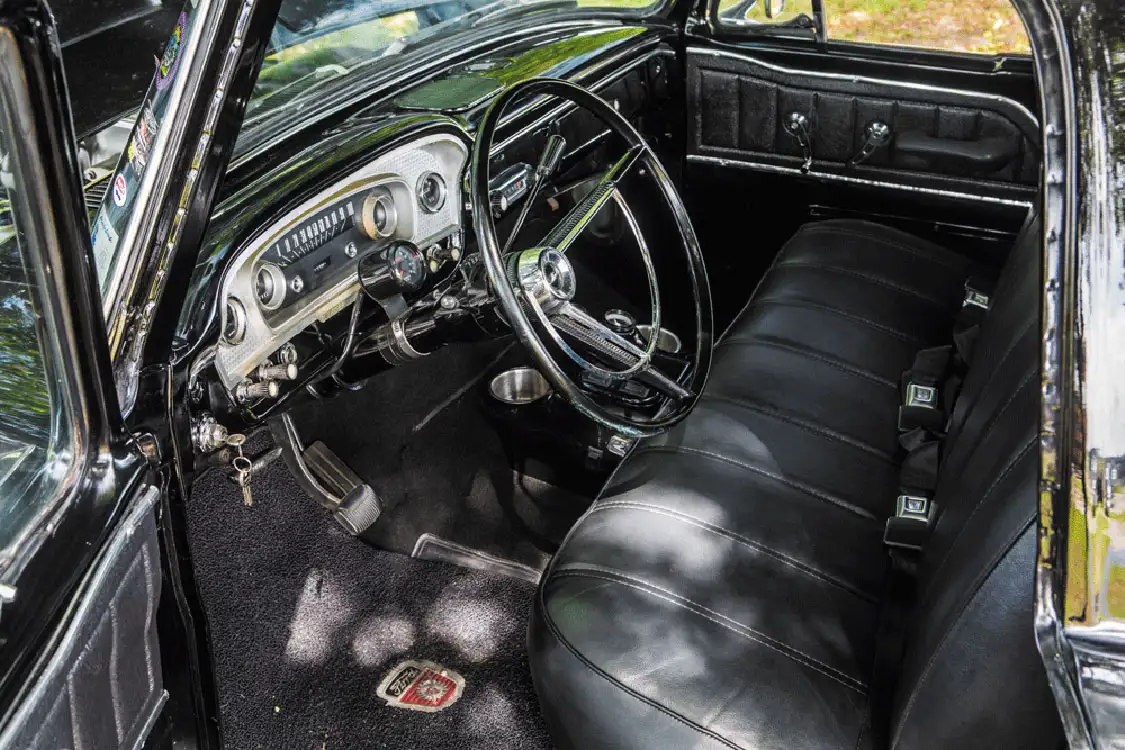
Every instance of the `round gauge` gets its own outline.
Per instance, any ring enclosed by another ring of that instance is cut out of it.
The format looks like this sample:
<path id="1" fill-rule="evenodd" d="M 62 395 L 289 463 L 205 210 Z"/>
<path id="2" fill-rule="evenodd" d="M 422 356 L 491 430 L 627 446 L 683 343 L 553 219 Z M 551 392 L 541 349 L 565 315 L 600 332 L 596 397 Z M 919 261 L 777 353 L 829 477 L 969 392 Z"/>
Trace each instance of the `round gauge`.
<path id="1" fill-rule="evenodd" d="M 446 185 L 444 179 L 437 172 L 430 172 L 423 175 L 419 180 L 417 186 L 417 198 L 423 210 L 428 213 L 436 213 L 444 206 L 446 198 Z"/>
<path id="2" fill-rule="evenodd" d="M 277 309 L 284 299 L 286 291 L 286 280 L 283 272 L 278 266 L 272 263 L 262 263 L 257 270 L 254 283 L 255 295 L 259 303 L 264 309 L 271 310 Z"/>
<path id="3" fill-rule="evenodd" d="M 373 239 L 383 239 L 391 237 L 397 228 L 398 216 L 394 200 L 390 193 L 384 190 L 372 192 L 364 201 L 361 214 L 361 224 L 365 233 Z"/>
<path id="4" fill-rule="evenodd" d="M 235 297 L 231 296 L 227 298 L 225 305 L 222 337 L 227 344 L 238 344 L 243 340 L 246 328 L 246 317 L 244 305 Z"/>
<path id="5" fill-rule="evenodd" d="M 417 289 L 424 281 L 426 272 L 425 267 L 425 259 L 421 251 L 415 246 L 409 243 L 399 242 L 389 249 L 387 259 L 391 274 L 400 287 L 407 290 Z"/>

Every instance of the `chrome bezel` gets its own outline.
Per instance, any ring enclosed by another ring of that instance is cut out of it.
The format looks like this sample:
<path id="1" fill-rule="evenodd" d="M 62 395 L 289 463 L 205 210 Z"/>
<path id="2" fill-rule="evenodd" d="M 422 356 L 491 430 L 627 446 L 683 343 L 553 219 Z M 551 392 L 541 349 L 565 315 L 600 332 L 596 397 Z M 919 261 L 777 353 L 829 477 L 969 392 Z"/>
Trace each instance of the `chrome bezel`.
<path id="1" fill-rule="evenodd" d="M 254 284 L 255 298 L 259 306 L 263 309 L 270 311 L 278 309 L 285 299 L 288 283 L 282 270 L 275 263 L 263 262 L 258 267 L 254 274 Z M 273 283 L 272 292 L 269 300 L 262 300 L 257 293 L 257 278 L 264 272 L 270 275 Z"/>
<path id="2" fill-rule="evenodd" d="M 227 296 L 224 307 L 224 317 L 222 329 L 224 343 L 235 344 L 241 343 L 245 336 L 247 321 L 245 308 L 241 300 L 233 296 Z M 228 334 L 228 328 L 233 325 L 232 331 Z"/>
<path id="3" fill-rule="evenodd" d="M 447 199 L 447 187 L 444 178 L 437 172 L 431 171 L 425 173 L 420 176 L 416 184 L 415 193 L 419 206 L 424 212 L 431 214 L 436 213 L 444 207 Z M 438 193 L 439 197 L 435 205 L 427 203 L 423 186 L 430 179 L 435 180 L 439 189 Z"/>
<path id="4" fill-rule="evenodd" d="M 398 227 L 398 208 L 391 192 L 385 186 L 376 189 L 364 199 L 361 210 L 361 223 L 363 231 L 374 239 L 387 239 L 393 237 Z M 384 206 L 384 211 L 386 218 L 383 229 L 376 224 L 375 209 L 380 204 Z"/>

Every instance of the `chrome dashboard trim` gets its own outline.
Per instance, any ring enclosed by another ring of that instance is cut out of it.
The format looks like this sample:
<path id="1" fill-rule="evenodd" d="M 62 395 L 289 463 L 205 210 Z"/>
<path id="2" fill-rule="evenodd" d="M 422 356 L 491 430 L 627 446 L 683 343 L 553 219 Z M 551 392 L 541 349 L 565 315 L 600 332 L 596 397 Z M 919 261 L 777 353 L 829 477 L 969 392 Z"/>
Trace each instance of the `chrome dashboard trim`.
<path id="1" fill-rule="evenodd" d="M 460 230 L 460 179 L 468 159 L 468 150 L 462 139 L 443 133 L 424 137 L 379 155 L 343 179 L 319 191 L 243 244 L 224 276 L 220 289 L 220 298 L 224 303 L 232 296 L 243 302 L 247 319 L 244 339 L 236 345 L 219 340 L 214 367 L 227 389 L 231 389 L 276 350 L 313 321 L 326 319 L 353 302 L 359 290 L 359 282 L 354 273 L 338 270 L 332 283 L 286 311 L 283 321 L 271 323 L 257 302 L 253 286 L 258 259 L 283 235 L 326 206 L 382 186 L 394 191 L 398 215 L 398 226 L 393 238 L 408 240 L 419 246 L 426 246 Z M 435 213 L 424 213 L 417 204 L 414 188 L 419 175 L 434 171 L 442 176 L 451 194 L 443 207 Z M 220 331 L 225 327 L 226 304 L 221 309 Z M 390 240 L 370 240 L 373 246 Z"/>
<path id="2" fill-rule="evenodd" d="M 696 154 L 689 154 L 686 159 L 690 162 L 779 174 L 881 188 L 885 188 L 960 200 L 980 201 L 1000 205 L 1030 209 L 1034 202 L 1001 198 L 957 191 L 923 187 L 817 171 L 804 172 L 798 167 L 788 167 L 777 165 L 747 162 L 739 160 Z"/>
<path id="3" fill-rule="evenodd" d="M 1017 101 L 1004 96 L 909 81 L 897 81 L 854 74 L 847 74 L 819 71 L 798 70 L 767 62 L 748 54 L 720 49 L 703 49 L 688 47 L 687 56 L 695 55 L 730 58 L 782 74 L 807 79 L 825 79 L 846 81 L 850 83 L 886 86 L 925 93 L 943 93 L 970 98 L 995 102 L 1010 107 L 1024 117 L 1038 130 L 1040 121 L 1029 109 Z"/>

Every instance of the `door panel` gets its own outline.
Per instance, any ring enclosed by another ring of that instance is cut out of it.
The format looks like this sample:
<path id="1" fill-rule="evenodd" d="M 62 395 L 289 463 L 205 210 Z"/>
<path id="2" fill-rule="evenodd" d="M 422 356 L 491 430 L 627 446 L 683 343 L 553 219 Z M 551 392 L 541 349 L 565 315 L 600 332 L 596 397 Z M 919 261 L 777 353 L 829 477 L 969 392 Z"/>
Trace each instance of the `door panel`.
<path id="1" fill-rule="evenodd" d="M 879 78 L 829 70 L 834 64 L 832 52 L 799 55 L 801 69 L 767 61 L 750 50 L 718 49 L 704 42 L 689 45 L 687 56 L 688 138 L 689 161 L 756 168 L 762 171 L 800 175 L 804 154 L 801 143 L 783 127 L 793 112 L 806 118 L 812 161 L 809 177 L 875 186 L 901 187 L 1003 202 L 1026 202 L 1032 198 L 1039 177 L 1038 124 L 1030 111 L 1018 101 L 994 94 L 946 87 L 918 79 L 917 67 L 901 66 L 896 77 Z M 890 126 L 891 138 L 858 165 L 848 162 L 862 150 L 867 124 L 877 120 Z M 896 70 L 884 62 L 881 69 Z"/>
<path id="2" fill-rule="evenodd" d="M 135 748 L 140 745 L 167 697 L 162 685 L 160 655 L 156 630 L 156 610 L 161 588 L 160 556 L 156 534 L 155 503 L 160 491 L 150 488 L 135 501 L 91 573 L 71 620 L 52 638 L 56 646 L 40 666 L 41 673 L 0 737 L 0 750 L 23 750 L 27 748 Z"/>

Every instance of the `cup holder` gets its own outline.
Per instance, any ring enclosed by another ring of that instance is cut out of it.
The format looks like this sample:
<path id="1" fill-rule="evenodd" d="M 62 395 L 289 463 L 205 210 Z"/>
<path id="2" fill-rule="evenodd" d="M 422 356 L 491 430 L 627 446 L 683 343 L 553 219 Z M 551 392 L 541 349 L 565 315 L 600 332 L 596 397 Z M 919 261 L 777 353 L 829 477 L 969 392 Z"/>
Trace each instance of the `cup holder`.
<path id="1" fill-rule="evenodd" d="M 679 354 L 683 346 L 680 339 L 674 332 L 662 327 L 659 330 L 656 345 L 656 349 L 662 353 L 671 354 Z M 645 324 L 640 324 L 635 327 L 638 334 L 646 344 L 650 341 L 652 326 Z"/>
<path id="2" fill-rule="evenodd" d="M 493 377 L 489 386 L 489 393 L 495 400 L 508 405 L 517 406 L 529 404 L 539 400 L 548 395 L 551 391 L 550 385 L 546 378 L 536 369 L 527 367 L 519 367 L 506 370 Z"/>

